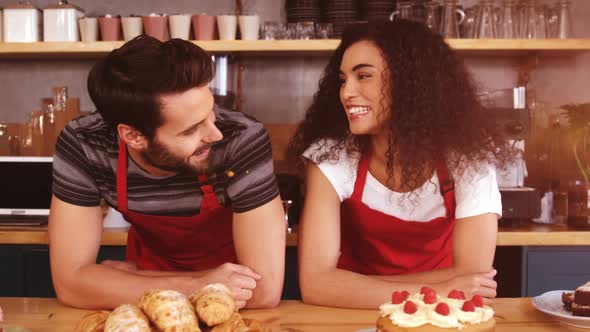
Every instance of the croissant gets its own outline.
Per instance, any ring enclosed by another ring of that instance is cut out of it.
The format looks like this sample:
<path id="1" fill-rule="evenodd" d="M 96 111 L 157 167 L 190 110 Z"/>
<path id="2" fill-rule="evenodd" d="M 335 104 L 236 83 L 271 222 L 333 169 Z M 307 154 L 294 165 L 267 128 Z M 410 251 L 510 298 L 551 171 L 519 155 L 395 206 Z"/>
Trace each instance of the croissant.
<path id="1" fill-rule="evenodd" d="M 245 324 L 247 327 L 247 331 L 254 332 L 270 332 L 273 330 L 262 323 L 259 321 L 254 319 L 244 318 L 243 320 Z"/>
<path id="2" fill-rule="evenodd" d="M 235 301 L 229 288 L 222 284 L 211 284 L 206 286 L 198 292 L 194 294 L 189 299 L 194 306 L 200 320 L 210 327 L 216 325 L 221 324 L 229 320 L 237 310 Z"/>
<path id="3" fill-rule="evenodd" d="M 91 312 L 83 316 L 76 326 L 73 332 L 103 332 L 105 327 L 105 323 L 110 313 L 109 311 L 94 311 L 96 312 Z"/>
<path id="4" fill-rule="evenodd" d="M 182 294 L 176 291 L 170 290 L 157 290 L 146 292 L 140 301 L 139 306 L 157 327 L 162 332 L 199 332 L 201 331 L 198 325 L 198 321 L 193 308 L 188 299 Z"/>
<path id="5" fill-rule="evenodd" d="M 104 327 L 104 332 L 151 332 L 150 323 L 145 315 L 137 306 L 129 304 L 125 304 L 118 307 L 109 315 Z"/>
<path id="6" fill-rule="evenodd" d="M 215 326 L 211 328 L 210 332 L 245 332 L 249 331 L 249 330 L 239 313 L 234 312 L 227 321 L 221 324 Z"/>

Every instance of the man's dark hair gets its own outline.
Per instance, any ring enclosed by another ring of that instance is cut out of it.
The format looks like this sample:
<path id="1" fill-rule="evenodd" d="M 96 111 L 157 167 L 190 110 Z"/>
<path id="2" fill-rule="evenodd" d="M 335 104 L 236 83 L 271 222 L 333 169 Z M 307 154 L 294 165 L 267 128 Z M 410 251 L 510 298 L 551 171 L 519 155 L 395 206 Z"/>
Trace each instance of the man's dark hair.
<path id="1" fill-rule="evenodd" d="M 96 63 L 90 72 L 87 83 L 90 96 L 98 111 L 106 122 L 116 130 L 118 124 L 123 123 L 133 127 L 150 139 L 154 138 L 157 129 L 162 123 L 159 98 L 162 94 L 181 92 L 208 84 L 214 76 L 214 66 L 210 55 L 201 48 L 190 42 L 179 39 L 174 39 L 164 42 L 149 36 L 141 35 L 126 43 L 120 48 L 113 51 L 105 58 Z"/>

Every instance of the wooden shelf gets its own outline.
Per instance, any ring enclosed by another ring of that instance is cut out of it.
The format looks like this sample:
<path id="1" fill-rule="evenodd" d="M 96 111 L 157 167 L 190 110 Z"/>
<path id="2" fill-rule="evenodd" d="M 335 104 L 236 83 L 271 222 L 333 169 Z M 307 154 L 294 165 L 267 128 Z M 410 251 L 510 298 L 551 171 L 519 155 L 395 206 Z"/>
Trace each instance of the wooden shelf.
<path id="1" fill-rule="evenodd" d="M 40 226 L 0 226 L 0 244 L 36 245 L 45 245 L 49 243 L 47 225 L 42 225 Z M 103 230 L 101 244 L 108 246 L 115 246 L 126 245 L 127 239 L 127 228 L 108 228 Z"/>
<path id="2" fill-rule="evenodd" d="M 497 246 L 590 246 L 590 226 L 581 227 L 561 225 L 545 225 L 528 222 L 514 227 L 500 225 L 497 241 Z M 19 227 L 11 226 L 0 226 L 0 244 L 30 244 L 43 245 L 48 244 L 47 226 L 23 226 Z M 126 245 L 127 235 L 127 229 L 123 228 L 108 228 L 103 230 L 101 244 L 109 246 L 122 246 Z M 292 247 L 297 246 L 298 239 L 297 234 L 297 228 L 295 224 L 293 233 L 287 234 L 286 237 L 287 246 Z"/>
<path id="3" fill-rule="evenodd" d="M 491 56 L 524 56 L 533 54 L 550 55 L 568 55 L 590 51 L 590 39 L 570 39 L 566 40 L 552 39 L 526 40 L 480 39 L 448 39 L 449 45 L 464 55 Z M 336 49 L 340 41 L 333 39 L 328 40 L 268 40 L 246 41 L 239 40 L 233 41 L 192 41 L 211 53 L 228 53 L 246 55 L 327 55 Z M 91 43 L 75 42 L 48 42 L 26 43 L 0 43 L 0 58 L 9 59 L 24 59 L 37 58 L 41 59 L 86 58 L 95 58 L 103 56 L 114 49 L 122 46 L 124 42 L 95 42 Z"/>
<path id="4" fill-rule="evenodd" d="M 498 232 L 497 246 L 567 246 L 590 245 L 590 226 L 557 225 L 551 224 L 541 224 L 530 222 L 524 222 L 514 226 L 504 225 L 501 220 Z"/>
<path id="5" fill-rule="evenodd" d="M 550 56 L 559 55 L 573 55 L 590 51 L 590 39 L 569 39 L 565 40 L 557 39 L 538 39 L 534 40 L 520 39 L 453 39 L 448 41 L 450 46 L 462 54 L 469 55 L 494 56 L 511 56 L 546 55 Z"/>

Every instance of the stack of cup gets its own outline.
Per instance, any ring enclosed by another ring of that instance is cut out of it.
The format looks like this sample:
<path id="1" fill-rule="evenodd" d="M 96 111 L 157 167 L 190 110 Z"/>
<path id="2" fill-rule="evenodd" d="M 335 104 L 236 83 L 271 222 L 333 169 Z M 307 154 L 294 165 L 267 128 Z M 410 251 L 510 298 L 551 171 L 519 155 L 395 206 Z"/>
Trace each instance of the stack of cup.
<path id="1" fill-rule="evenodd" d="M 83 17 L 78 20 L 81 40 L 83 42 L 97 42 L 99 34 L 98 23 L 98 19 L 95 17 Z"/>
<path id="2" fill-rule="evenodd" d="M 143 32 L 143 18 L 138 16 L 132 15 L 122 18 L 122 26 L 124 38 L 127 42 L 128 41 L 142 34 Z"/>
<path id="3" fill-rule="evenodd" d="M 143 16 L 144 30 L 146 34 L 158 39 L 164 41 L 168 39 L 168 16 L 164 14 L 160 15 L 158 14 L 152 13 L 147 16 Z"/>
<path id="4" fill-rule="evenodd" d="M 243 15 L 239 17 L 239 24 L 241 39 L 244 40 L 257 40 L 259 37 L 260 20 L 258 15 Z"/>
<path id="5" fill-rule="evenodd" d="M 202 14 L 192 16 L 193 31 L 196 40 L 212 40 L 216 39 L 216 17 L 214 16 Z"/>
<path id="6" fill-rule="evenodd" d="M 117 16 L 113 16 L 108 14 L 99 18 L 99 22 L 101 35 L 103 41 L 116 41 L 121 40 L 121 19 Z"/>
<path id="7" fill-rule="evenodd" d="M 219 40 L 235 40 L 237 31 L 237 17 L 234 15 L 218 15 L 217 18 L 217 23 L 219 34 Z"/>
<path id="8" fill-rule="evenodd" d="M 191 20 L 191 16 L 187 14 L 179 14 L 175 15 L 170 15 L 169 20 L 170 38 L 178 38 L 187 40 L 189 39 Z"/>

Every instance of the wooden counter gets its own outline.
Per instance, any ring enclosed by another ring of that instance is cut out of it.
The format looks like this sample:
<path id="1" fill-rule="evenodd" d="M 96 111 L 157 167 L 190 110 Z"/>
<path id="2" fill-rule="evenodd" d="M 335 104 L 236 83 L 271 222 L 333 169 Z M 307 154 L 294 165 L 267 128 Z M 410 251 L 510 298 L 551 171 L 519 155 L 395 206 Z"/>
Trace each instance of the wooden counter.
<path id="1" fill-rule="evenodd" d="M 278 308 L 269 310 L 245 310 L 240 312 L 246 317 L 257 319 L 275 328 L 273 331 L 286 331 L 297 332 L 301 331 L 344 332 L 374 327 L 377 316 L 377 310 L 354 310 L 312 306 L 303 304 L 297 301 L 283 301 Z M 65 331 L 72 331 L 78 321 L 87 311 L 74 309 L 61 305 L 54 299 L 22 298 L 0 298 L 0 302 L 3 309 L 6 325 L 22 326 L 36 332 Z M 503 298 L 495 300 L 493 306 L 495 310 L 496 332 L 538 332 L 561 331 L 566 332 L 582 330 L 561 325 L 550 317 L 536 310 L 528 298 Z"/>
<path id="2" fill-rule="evenodd" d="M 526 222 L 516 226 L 500 226 L 497 241 L 497 246 L 563 246 L 590 245 L 590 226 L 546 225 L 538 224 L 530 222 Z M 43 245 L 48 243 L 47 226 L 26 226 L 21 227 L 7 226 L 0 226 L 0 244 L 38 244 Z M 126 244 L 127 234 L 127 230 L 119 228 L 110 228 L 103 231 L 102 238 L 102 244 L 109 246 L 122 246 Z M 297 237 L 296 230 L 291 234 L 287 234 L 287 245 L 292 247 L 297 245 Z"/>

